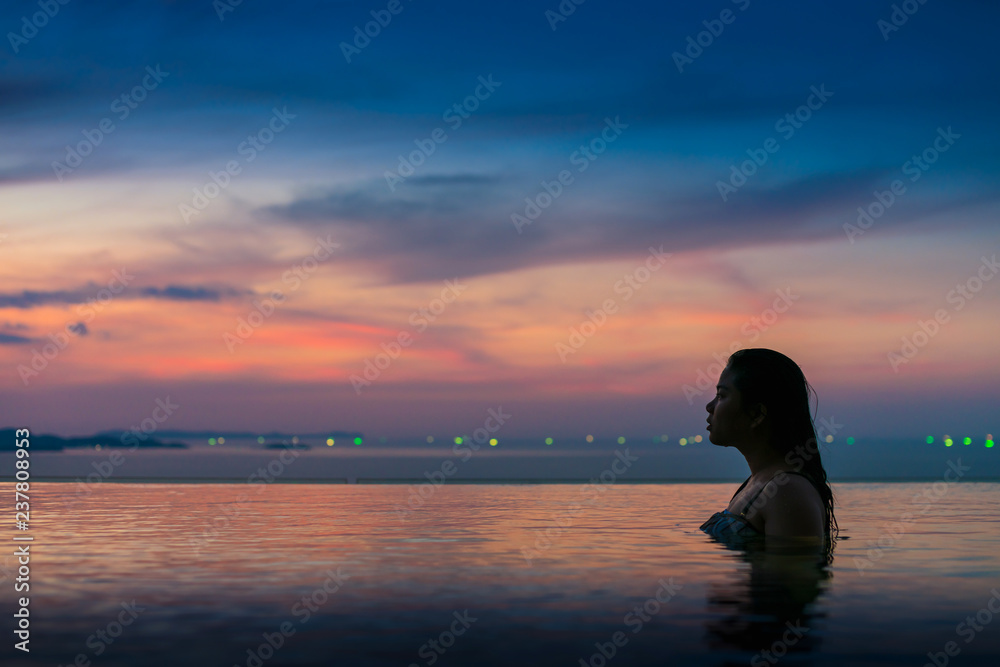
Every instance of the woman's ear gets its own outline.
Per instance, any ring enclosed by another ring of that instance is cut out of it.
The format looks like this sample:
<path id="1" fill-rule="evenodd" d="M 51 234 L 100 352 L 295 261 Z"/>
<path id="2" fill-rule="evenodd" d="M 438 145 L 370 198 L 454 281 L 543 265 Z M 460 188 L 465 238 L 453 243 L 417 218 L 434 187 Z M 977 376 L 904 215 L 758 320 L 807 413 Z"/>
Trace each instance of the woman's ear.
<path id="1" fill-rule="evenodd" d="M 766 407 L 763 403 L 759 403 L 754 409 L 751 423 L 751 427 L 756 427 L 762 424 L 767 415 L 767 411 Z"/>

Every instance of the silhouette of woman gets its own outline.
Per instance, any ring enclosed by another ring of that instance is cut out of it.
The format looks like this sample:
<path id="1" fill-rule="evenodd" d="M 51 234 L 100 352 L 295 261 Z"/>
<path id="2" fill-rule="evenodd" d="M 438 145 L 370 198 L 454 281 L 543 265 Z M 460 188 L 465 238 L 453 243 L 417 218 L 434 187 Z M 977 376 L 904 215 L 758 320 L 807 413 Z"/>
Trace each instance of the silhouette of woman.
<path id="1" fill-rule="evenodd" d="M 724 511 L 716 513 L 700 528 L 721 541 L 739 544 L 767 539 L 767 543 L 805 546 L 823 544 L 829 557 L 838 528 L 833 509 L 834 499 L 821 458 L 809 406 L 809 393 L 812 389 L 799 366 L 787 356 L 768 348 L 741 349 L 731 355 L 719 379 L 715 398 L 707 404 L 709 441 L 718 446 L 735 447 L 746 459 L 751 475 L 739 488 Z"/>

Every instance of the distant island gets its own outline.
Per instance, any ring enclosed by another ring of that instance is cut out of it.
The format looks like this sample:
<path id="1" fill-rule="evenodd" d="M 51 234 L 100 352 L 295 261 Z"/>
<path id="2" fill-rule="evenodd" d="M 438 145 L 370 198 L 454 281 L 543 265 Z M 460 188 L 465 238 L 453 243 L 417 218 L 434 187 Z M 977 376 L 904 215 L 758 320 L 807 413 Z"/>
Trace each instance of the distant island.
<path id="1" fill-rule="evenodd" d="M 175 449 L 182 449 L 187 448 L 186 444 L 175 442 L 168 443 L 146 435 L 144 440 L 127 431 L 117 432 L 112 431 L 99 433 L 91 436 L 65 438 L 48 434 L 38 434 L 32 433 L 29 438 L 31 450 L 60 451 L 65 449 L 107 447 L 125 448 L 160 449 L 166 448 Z M 16 429 L 1 429 L 0 434 L 0 451 L 12 451 L 16 449 Z"/>

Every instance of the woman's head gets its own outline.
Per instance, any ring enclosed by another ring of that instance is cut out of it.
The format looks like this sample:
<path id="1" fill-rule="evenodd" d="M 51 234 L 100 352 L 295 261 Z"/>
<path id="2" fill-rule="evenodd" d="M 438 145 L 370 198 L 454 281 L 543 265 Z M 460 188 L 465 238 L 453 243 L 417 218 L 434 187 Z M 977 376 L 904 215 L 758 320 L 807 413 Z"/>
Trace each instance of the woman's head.
<path id="1" fill-rule="evenodd" d="M 812 390 L 799 366 L 787 356 L 770 349 L 753 348 L 739 350 L 731 355 L 721 376 L 717 396 L 706 407 L 710 414 L 709 440 L 718 445 L 752 446 L 762 444 L 769 447 L 782 457 L 789 466 L 811 477 L 827 508 L 829 530 L 835 529 L 836 523 L 833 514 L 833 498 L 821 460 L 816 434 L 809 407 L 809 394 Z"/>

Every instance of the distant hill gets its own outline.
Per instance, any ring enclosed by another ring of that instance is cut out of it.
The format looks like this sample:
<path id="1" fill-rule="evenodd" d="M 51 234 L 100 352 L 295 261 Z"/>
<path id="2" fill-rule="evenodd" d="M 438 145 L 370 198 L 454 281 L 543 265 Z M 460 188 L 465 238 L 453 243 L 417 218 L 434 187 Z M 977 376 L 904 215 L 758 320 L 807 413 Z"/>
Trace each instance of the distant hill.
<path id="1" fill-rule="evenodd" d="M 95 446 L 125 448 L 135 446 L 142 449 L 175 448 L 188 448 L 185 444 L 176 442 L 168 443 L 149 436 L 144 440 L 126 431 L 121 432 L 103 432 L 91 436 L 67 438 L 52 435 L 32 433 L 29 439 L 31 450 L 58 451 L 75 448 L 94 448 Z M 16 449 L 16 429 L 1 429 L 0 434 L 0 451 L 11 451 Z M 123 444 L 122 439 L 123 434 L 127 434 Z"/>

